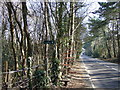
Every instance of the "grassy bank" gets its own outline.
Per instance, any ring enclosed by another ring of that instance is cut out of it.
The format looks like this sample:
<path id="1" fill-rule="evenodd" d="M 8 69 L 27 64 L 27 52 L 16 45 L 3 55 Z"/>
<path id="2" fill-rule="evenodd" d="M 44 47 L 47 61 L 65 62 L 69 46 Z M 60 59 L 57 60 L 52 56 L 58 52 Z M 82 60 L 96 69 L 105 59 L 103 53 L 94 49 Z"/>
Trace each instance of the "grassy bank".
<path id="1" fill-rule="evenodd" d="M 102 60 L 113 63 L 120 64 L 120 60 L 116 58 L 110 58 L 106 59 L 100 58 Z"/>

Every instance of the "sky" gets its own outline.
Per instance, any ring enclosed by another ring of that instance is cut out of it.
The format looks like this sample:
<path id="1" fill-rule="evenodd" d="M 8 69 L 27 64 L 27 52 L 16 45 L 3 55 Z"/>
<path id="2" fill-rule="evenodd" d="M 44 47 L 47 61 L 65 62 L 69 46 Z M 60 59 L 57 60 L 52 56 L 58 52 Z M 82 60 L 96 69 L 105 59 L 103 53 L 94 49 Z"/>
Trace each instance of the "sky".
<path id="1" fill-rule="evenodd" d="M 89 0 L 89 1 L 88 0 L 86 1 L 87 4 L 90 4 L 88 11 L 87 12 L 88 14 L 87 14 L 87 17 L 83 21 L 84 24 L 84 23 L 87 29 L 87 31 L 89 31 L 88 26 L 86 23 L 88 23 L 88 19 L 89 19 L 89 17 L 93 17 L 95 16 L 98 17 L 98 15 L 89 12 L 93 12 L 99 9 L 100 5 L 98 4 L 98 1 L 103 1 L 103 0 Z M 88 32 L 85 33 L 81 37 L 82 40 L 88 34 Z M 105 0 L 104 0 L 105 1 Z"/>
<path id="2" fill-rule="evenodd" d="M 91 1 L 90 3 L 90 1 L 86 3 L 91 5 L 87 6 L 89 7 L 87 12 L 85 13 L 87 13 L 87 17 L 84 19 L 84 23 L 87 23 L 88 21 L 89 16 L 90 17 L 99 16 L 92 13 L 93 12 L 99 9 L 100 6 L 96 0 L 94 0 L 94 2 Z"/>

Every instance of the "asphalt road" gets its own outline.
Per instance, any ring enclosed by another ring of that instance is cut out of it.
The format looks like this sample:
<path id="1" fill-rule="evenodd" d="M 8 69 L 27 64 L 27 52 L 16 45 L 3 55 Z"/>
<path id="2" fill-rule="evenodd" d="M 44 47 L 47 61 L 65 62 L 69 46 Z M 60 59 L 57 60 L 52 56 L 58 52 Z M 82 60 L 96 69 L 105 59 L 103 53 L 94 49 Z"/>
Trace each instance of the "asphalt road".
<path id="1" fill-rule="evenodd" d="M 83 55 L 81 55 L 82 60 L 88 73 L 91 80 L 92 85 L 93 83 L 93 88 L 117 88 L 117 90 L 120 90 L 120 65 L 108 62 L 107 62 L 93 58 Z"/>

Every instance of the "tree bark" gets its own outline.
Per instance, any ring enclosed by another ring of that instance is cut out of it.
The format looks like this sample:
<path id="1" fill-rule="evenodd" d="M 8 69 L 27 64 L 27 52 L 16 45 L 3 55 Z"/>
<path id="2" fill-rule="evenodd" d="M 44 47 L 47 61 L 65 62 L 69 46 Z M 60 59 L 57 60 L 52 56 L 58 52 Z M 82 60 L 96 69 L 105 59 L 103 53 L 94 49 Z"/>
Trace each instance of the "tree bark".
<path id="1" fill-rule="evenodd" d="M 18 20 L 16 12 L 12 4 L 12 2 L 8 2 L 10 3 L 10 6 L 13 12 L 15 20 L 20 30 L 21 34 L 21 41 L 19 42 L 20 44 L 21 57 L 22 61 L 22 68 L 24 69 L 26 66 L 26 58 L 24 48 L 24 33 L 22 29 L 22 27 L 19 21 Z M 24 74 L 26 72 L 23 72 L 23 76 Z"/>
<path id="2" fill-rule="evenodd" d="M 117 38 L 118 50 L 117 58 L 120 59 L 120 34 L 119 36 L 120 31 L 119 33 L 120 28 L 119 23 L 120 25 L 120 18 L 117 22 Z M 120 17 L 120 12 L 119 14 L 119 19 Z"/>
<path id="3" fill-rule="evenodd" d="M 113 52 L 115 58 L 116 56 L 116 50 L 115 46 L 116 48 L 115 44 L 115 40 L 114 27 L 114 22 L 112 28 L 113 29 L 112 32 L 112 40 L 113 38 L 112 42 L 113 46 L 112 44 L 113 48 Z"/>
<path id="4" fill-rule="evenodd" d="M 17 64 L 16 57 L 16 53 L 14 43 L 14 39 L 15 41 L 14 36 L 14 30 L 13 25 L 12 21 L 13 23 L 12 19 L 13 21 L 12 16 L 12 11 L 10 6 L 10 2 L 8 2 L 6 3 L 7 7 L 9 16 L 10 27 L 11 39 L 13 53 L 14 62 L 15 62 L 14 70 L 16 71 L 17 69 Z"/>
<path id="5" fill-rule="evenodd" d="M 70 5 L 71 13 L 70 17 L 71 15 L 71 22 L 70 35 L 71 39 L 70 42 L 69 46 L 70 44 L 70 51 L 69 54 L 70 52 L 70 57 L 74 57 L 73 56 L 74 51 L 73 53 L 74 45 L 74 21 L 75 15 L 74 4 L 75 6 L 74 2 L 71 2 Z"/>
<path id="6" fill-rule="evenodd" d="M 44 11 L 45 15 L 45 22 L 46 34 L 45 39 L 48 40 L 50 39 L 49 35 L 50 31 L 49 33 L 48 19 L 48 12 L 49 14 L 48 9 L 48 3 L 46 2 L 44 2 L 45 8 L 45 13 Z M 49 60 L 48 56 L 49 52 L 48 51 L 49 45 L 47 44 L 45 44 L 45 62 L 44 60 L 45 65 L 46 77 L 48 77 L 48 60 Z"/>
<path id="7" fill-rule="evenodd" d="M 26 41 L 26 45 L 27 57 L 27 66 L 28 68 L 27 75 L 30 80 L 29 81 L 29 89 L 31 90 L 32 86 L 31 81 L 31 61 L 32 53 L 32 49 L 30 41 L 30 36 L 28 32 L 27 18 L 27 9 L 26 2 L 22 2 L 22 13 L 23 17 L 24 29 Z"/>
<path id="8" fill-rule="evenodd" d="M 105 43 L 108 53 L 108 58 L 111 58 L 111 55 L 110 50 L 108 44 L 106 37 L 106 34 L 104 30 L 103 29 L 103 33 L 105 38 Z"/>

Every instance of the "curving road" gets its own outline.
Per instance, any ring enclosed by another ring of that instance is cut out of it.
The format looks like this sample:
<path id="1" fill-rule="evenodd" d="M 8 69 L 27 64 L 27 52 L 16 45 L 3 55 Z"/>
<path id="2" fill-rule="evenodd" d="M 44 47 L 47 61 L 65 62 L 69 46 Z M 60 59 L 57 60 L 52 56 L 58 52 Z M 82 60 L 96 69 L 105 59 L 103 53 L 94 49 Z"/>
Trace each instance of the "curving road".
<path id="1" fill-rule="evenodd" d="M 91 82 L 93 86 L 93 88 L 117 88 L 114 90 L 120 90 L 120 68 L 119 70 L 120 66 L 120 65 L 108 62 L 107 62 L 93 58 L 83 55 L 81 55 L 81 58 L 83 62 L 87 72 L 88 72 L 89 76 L 91 80 Z"/>

